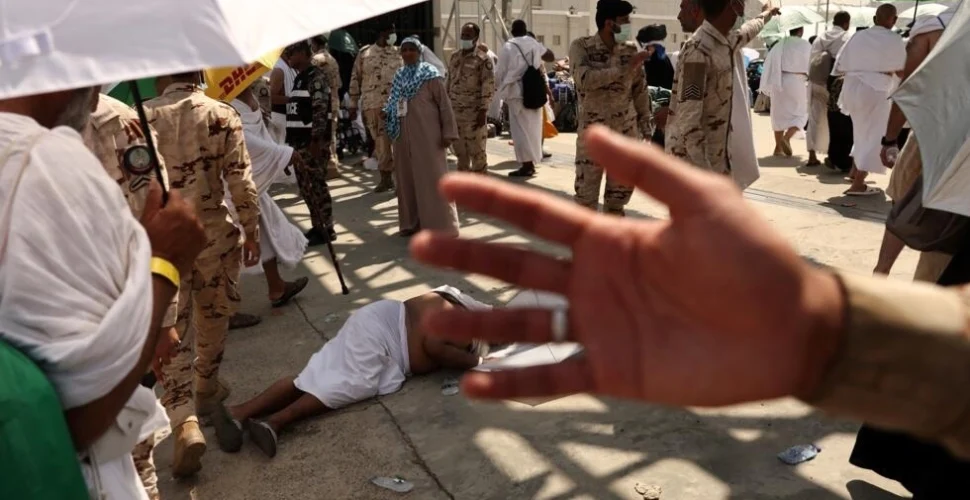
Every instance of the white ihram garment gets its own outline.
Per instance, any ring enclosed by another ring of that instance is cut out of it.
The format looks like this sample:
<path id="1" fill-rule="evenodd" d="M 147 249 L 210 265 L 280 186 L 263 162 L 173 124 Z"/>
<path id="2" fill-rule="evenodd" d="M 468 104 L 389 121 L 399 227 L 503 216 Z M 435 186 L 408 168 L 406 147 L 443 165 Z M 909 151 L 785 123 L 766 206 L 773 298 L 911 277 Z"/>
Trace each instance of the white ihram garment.
<path id="1" fill-rule="evenodd" d="M 829 94 L 827 87 L 810 81 L 808 87 L 809 111 L 809 126 L 806 136 L 807 149 L 810 151 L 827 152 L 829 147 L 829 133 L 828 116 Z M 851 35 L 840 27 L 836 26 L 817 37 L 812 46 L 812 60 L 819 54 L 826 52 L 830 55 L 833 62 Z"/>
<path id="2" fill-rule="evenodd" d="M 521 81 L 528 67 L 534 67 L 542 71 L 542 57 L 547 50 L 542 44 L 528 36 L 514 38 L 505 43 L 499 58 L 496 80 L 498 87 L 497 96 L 504 100 L 509 110 L 510 132 L 514 145 L 516 160 L 520 163 L 539 163 L 542 159 L 542 131 L 543 121 L 541 108 L 533 110 L 525 108 L 522 103 L 523 91 Z"/>
<path id="3" fill-rule="evenodd" d="M 407 322 L 404 302 L 389 300 L 382 300 L 363 307 L 350 316 L 333 339 L 327 342 L 310 360 L 294 382 L 298 389 L 314 396 L 330 409 L 337 409 L 375 396 L 389 394 L 399 390 L 410 373 Z M 446 295 L 467 309 L 474 310 L 484 310 L 490 307 L 449 286 L 442 286 L 432 291 Z"/>
<path id="4" fill-rule="evenodd" d="M 303 258 L 308 242 L 300 229 L 289 221 L 268 192 L 269 188 L 289 163 L 294 150 L 289 146 L 276 143 L 270 133 L 259 109 L 254 110 L 245 103 L 237 99 L 230 104 L 240 113 L 247 149 L 251 158 L 253 180 L 259 195 L 261 260 L 265 262 L 274 258 L 281 264 L 288 268 L 294 268 Z M 225 200 L 235 220 L 237 218 L 228 188 Z M 262 273 L 262 265 L 256 265 L 243 270 L 247 273 Z"/>
<path id="5" fill-rule="evenodd" d="M 39 363 L 54 386 L 65 409 L 77 408 L 105 396 L 133 370 L 145 345 L 152 314 L 151 251 L 147 235 L 132 214 L 117 184 L 112 180 L 75 131 L 61 126 L 50 131 L 26 116 L 0 112 L 0 333 L 0 337 Z M 78 456 L 89 487 L 100 498 L 124 500 L 147 498 L 131 459 L 131 451 L 138 442 L 168 425 L 164 411 L 149 389 L 139 386 L 116 418 L 116 423 L 88 450 Z"/>
<path id="6" fill-rule="evenodd" d="M 811 53 L 811 45 L 803 38 L 791 36 L 780 41 L 767 55 L 761 82 L 760 90 L 771 98 L 770 117 L 774 131 L 785 131 L 791 128 L 803 129 L 808 120 L 808 97 L 807 82 Z"/>
<path id="7" fill-rule="evenodd" d="M 841 111 L 852 118 L 854 143 L 852 154 L 856 167 L 861 171 L 884 174 L 887 170 L 880 159 L 881 139 L 884 134 L 891 108 L 889 97 L 898 85 L 899 79 L 893 73 L 903 70 L 906 56 L 904 43 L 898 34 L 879 26 L 875 26 L 854 35 L 843 47 L 835 63 L 833 74 L 844 75 L 843 89 L 838 102 Z"/>

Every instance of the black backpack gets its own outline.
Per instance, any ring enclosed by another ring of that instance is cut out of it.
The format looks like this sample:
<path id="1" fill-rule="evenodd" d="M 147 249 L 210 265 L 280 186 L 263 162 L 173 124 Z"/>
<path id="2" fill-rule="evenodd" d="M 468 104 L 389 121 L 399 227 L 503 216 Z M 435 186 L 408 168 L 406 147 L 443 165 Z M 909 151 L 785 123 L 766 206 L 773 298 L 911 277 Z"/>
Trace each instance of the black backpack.
<path id="1" fill-rule="evenodd" d="M 523 92 L 523 106 L 527 109 L 539 109 L 545 106 L 548 101 L 546 76 L 538 69 L 532 66 L 530 61 L 518 45 L 513 43 L 519 51 L 528 66 L 521 80 Z"/>

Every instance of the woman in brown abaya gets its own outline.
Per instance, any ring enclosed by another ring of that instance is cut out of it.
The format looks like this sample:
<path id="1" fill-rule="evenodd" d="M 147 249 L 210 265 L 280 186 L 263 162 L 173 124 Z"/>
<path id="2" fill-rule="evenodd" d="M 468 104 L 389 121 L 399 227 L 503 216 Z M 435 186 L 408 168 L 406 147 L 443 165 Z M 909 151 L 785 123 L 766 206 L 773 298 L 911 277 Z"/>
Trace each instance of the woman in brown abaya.
<path id="1" fill-rule="evenodd" d="M 400 52 L 405 64 L 395 75 L 390 95 L 384 111 L 388 134 L 393 141 L 396 172 L 400 236 L 408 237 L 423 229 L 439 231 L 457 235 L 459 226 L 456 208 L 442 197 L 437 188 L 438 181 L 447 173 L 447 150 L 451 143 L 459 137 L 451 104 L 444 86 L 443 77 L 435 67 L 421 60 L 422 47 L 416 36 L 402 40 Z"/>

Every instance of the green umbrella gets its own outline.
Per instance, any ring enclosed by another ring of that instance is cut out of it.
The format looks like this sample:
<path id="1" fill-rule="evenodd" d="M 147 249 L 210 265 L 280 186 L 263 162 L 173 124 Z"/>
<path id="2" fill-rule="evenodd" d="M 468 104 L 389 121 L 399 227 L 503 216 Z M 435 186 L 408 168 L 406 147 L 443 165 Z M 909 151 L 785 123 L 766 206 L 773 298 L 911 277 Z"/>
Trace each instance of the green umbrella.
<path id="1" fill-rule="evenodd" d="M 129 105 L 133 106 L 135 102 L 131 92 L 129 82 L 123 82 L 118 84 L 106 94 L 117 99 Z M 135 80 L 141 97 L 144 100 L 153 98 L 157 96 L 156 87 L 156 77 Z"/>

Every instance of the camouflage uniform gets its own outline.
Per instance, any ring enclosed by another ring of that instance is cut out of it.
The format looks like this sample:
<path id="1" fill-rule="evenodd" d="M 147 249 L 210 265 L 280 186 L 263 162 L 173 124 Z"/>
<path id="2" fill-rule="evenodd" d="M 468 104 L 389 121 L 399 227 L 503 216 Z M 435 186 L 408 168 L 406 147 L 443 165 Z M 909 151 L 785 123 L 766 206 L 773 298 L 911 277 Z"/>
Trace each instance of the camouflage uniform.
<path id="1" fill-rule="evenodd" d="M 330 153 L 330 160 L 333 161 L 336 157 L 336 137 L 338 113 L 337 112 L 340 108 L 339 90 L 342 85 L 338 63 L 334 57 L 326 50 L 322 50 L 313 56 L 311 63 L 318 68 L 325 72 L 330 85 L 330 112 L 332 116 L 331 132 L 329 137 L 326 138 L 325 147 Z"/>
<path id="2" fill-rule="evenodd" d="M 669 154 L 681 158 L 702 169 L 730 176 L 730 152 L 727 146 L 731 125 L 734 73 L 737 52 L 759 34 L 765 24 L 764 15 L 747 22 L 738 30 L 732 32 L 726 37 L 706 21 L 685 44 L 679 56 L 674 78 L 668 122 L 665 130 L 666 138 L 665 149 Z"/>
<path id="3" fill-rule="evenodd" d="M 581 37 L 572 42 L 569 54 L 576 89 L 579 99 L 579 133 L 577 139 L 576 153 L 575 202 L 595 210 L 598 206 L 603 170 L 592 162 L 586 151 L 584 133 L 588 125 L 600 123 L 625 136 L 637 138 L 650 137 L 651 129 L 651 104 L 646 80 L 642 69 L 629 69 L 629 62 L 638 52 L 637 46 L 631 42 L 615 45 L 611 50 L 598 34 L 586 37 Z M 630 201 L 633 190 L 632 186 L 624 185 L 607 175 L 604 197 L 604 208 L 606 212 L 622 215 L 626 204 Z"/>
<path id="4" fill-rule="evenodd" d="M 380 115 L 381 109 L 387 102 L 395 73 L 403 64 L 398 48 L 391 45 L 382 48 L 376 45 L 370 45 L 361 49 L 355 61 L 349 89 L 351 110 L 358 107 L 358 101 L 362 99 L 363 120 L 375 143 L 375 151 L 381 172 L 394 172 L 394 167 L 391 149 L 391 141 L 386 132 L 384 122 Z"/>
<path id="5" fill-rule="evenodd" d="M 145 145 L 144 135 L 136 112 L 123 102 L 103 94 L 99 98 L 98 105 L 82 135 L 86 146 L 95 154 L 108 174 L 118 183 L 134 216 L 139 219 L 143 212 L 150 184 L 157 177 L 150 163 L 146 165 L 131 152 L 137 152 L 135 147 Z M 133 452 L 134 462 L 149 498 L 153 500 L 159 498 L 156 472 L 152 458 L 152 451 L 155 441 L 153 436 L 136 446 Z M 177 303 L 174 298 L 162 322 L 162 328 L 167 329 L 175 325 L 177 316 Z M 168 178 L 163 159 L 159 154 L 159 161 L 162 167 L 163 185 L 168 186 Z M 155 144 L 158 136 L 153 135 Z"/>
<path id="6" fill-rule="evenodd" d="M 327 173 L 326 167 L 330 155 L 329 144 L 333 137 L 334 115 L 332 111 L 332 84 L 328 72 L 312 64 L 297 76 L 288 108 L 287 121 L 289 126 L 287 130 L 287 141 L 303 159 L 303 165 L 294 165 L 296 178 L 309 211 L 312 225 L 322 235 L 333 234 L 333 212 L 332 199 L 326 179 Z M 314 144 L 319 144 L 320 157 L 312 154 Z"/>
<path id="7" fill-rule="evenodd" d="M 486 153 L 487 125 L 481 125 L 477 123 L 479 115 L 486 112 L 496 91 L 494 67 L 488 55 L 488 48 L 482 43 L 477 48 L 467 52 L 459 50 L 452 54 L 448 67 L 446 86 L 454 111 L 460 137 L 453 145 L 458 160 L 457 167 L 459 171 L 469 171 L 483 173 L 487 172 L 487 157 Z"/>
<path id="8" fill-rule="evenodd" d="M 180 190 L 185 198 L 193 203 L 205 228 L 208 241 L 206 247 L 200 254 L 191 273 L 183 275 L 179 295 L 179 312 L 176 327 L 183 341 L 170 365 L 164 368 L 164 403 L 174 430 L 195 415 L 191 399 L 193 387 L 192 365 L 193 347 L 197 358 L 194 364 L 196 402 L 204 402 L 219 392 L 218 371 L 223 355 L 229 320 L 240 300 L 236 289 L 241 263 L 241 236 L 231 217 L 224 201 L 227 184 L 241 224 L 249 236 L 258 234 L 259 211 L 256 188 L 252 179 L 250 160 L 245 145 L 241 121 L 235 110 L 227 104 L 206 97 L 199 87 L 191 84 L 172 84 L 160 96 L 144 103 L 150 122 L 159 133 L 159 150 L 166 159 L 168 173 L 172 187 Z M 194 327 L 194 342 L 187 339 L 191 319 Z"/>

